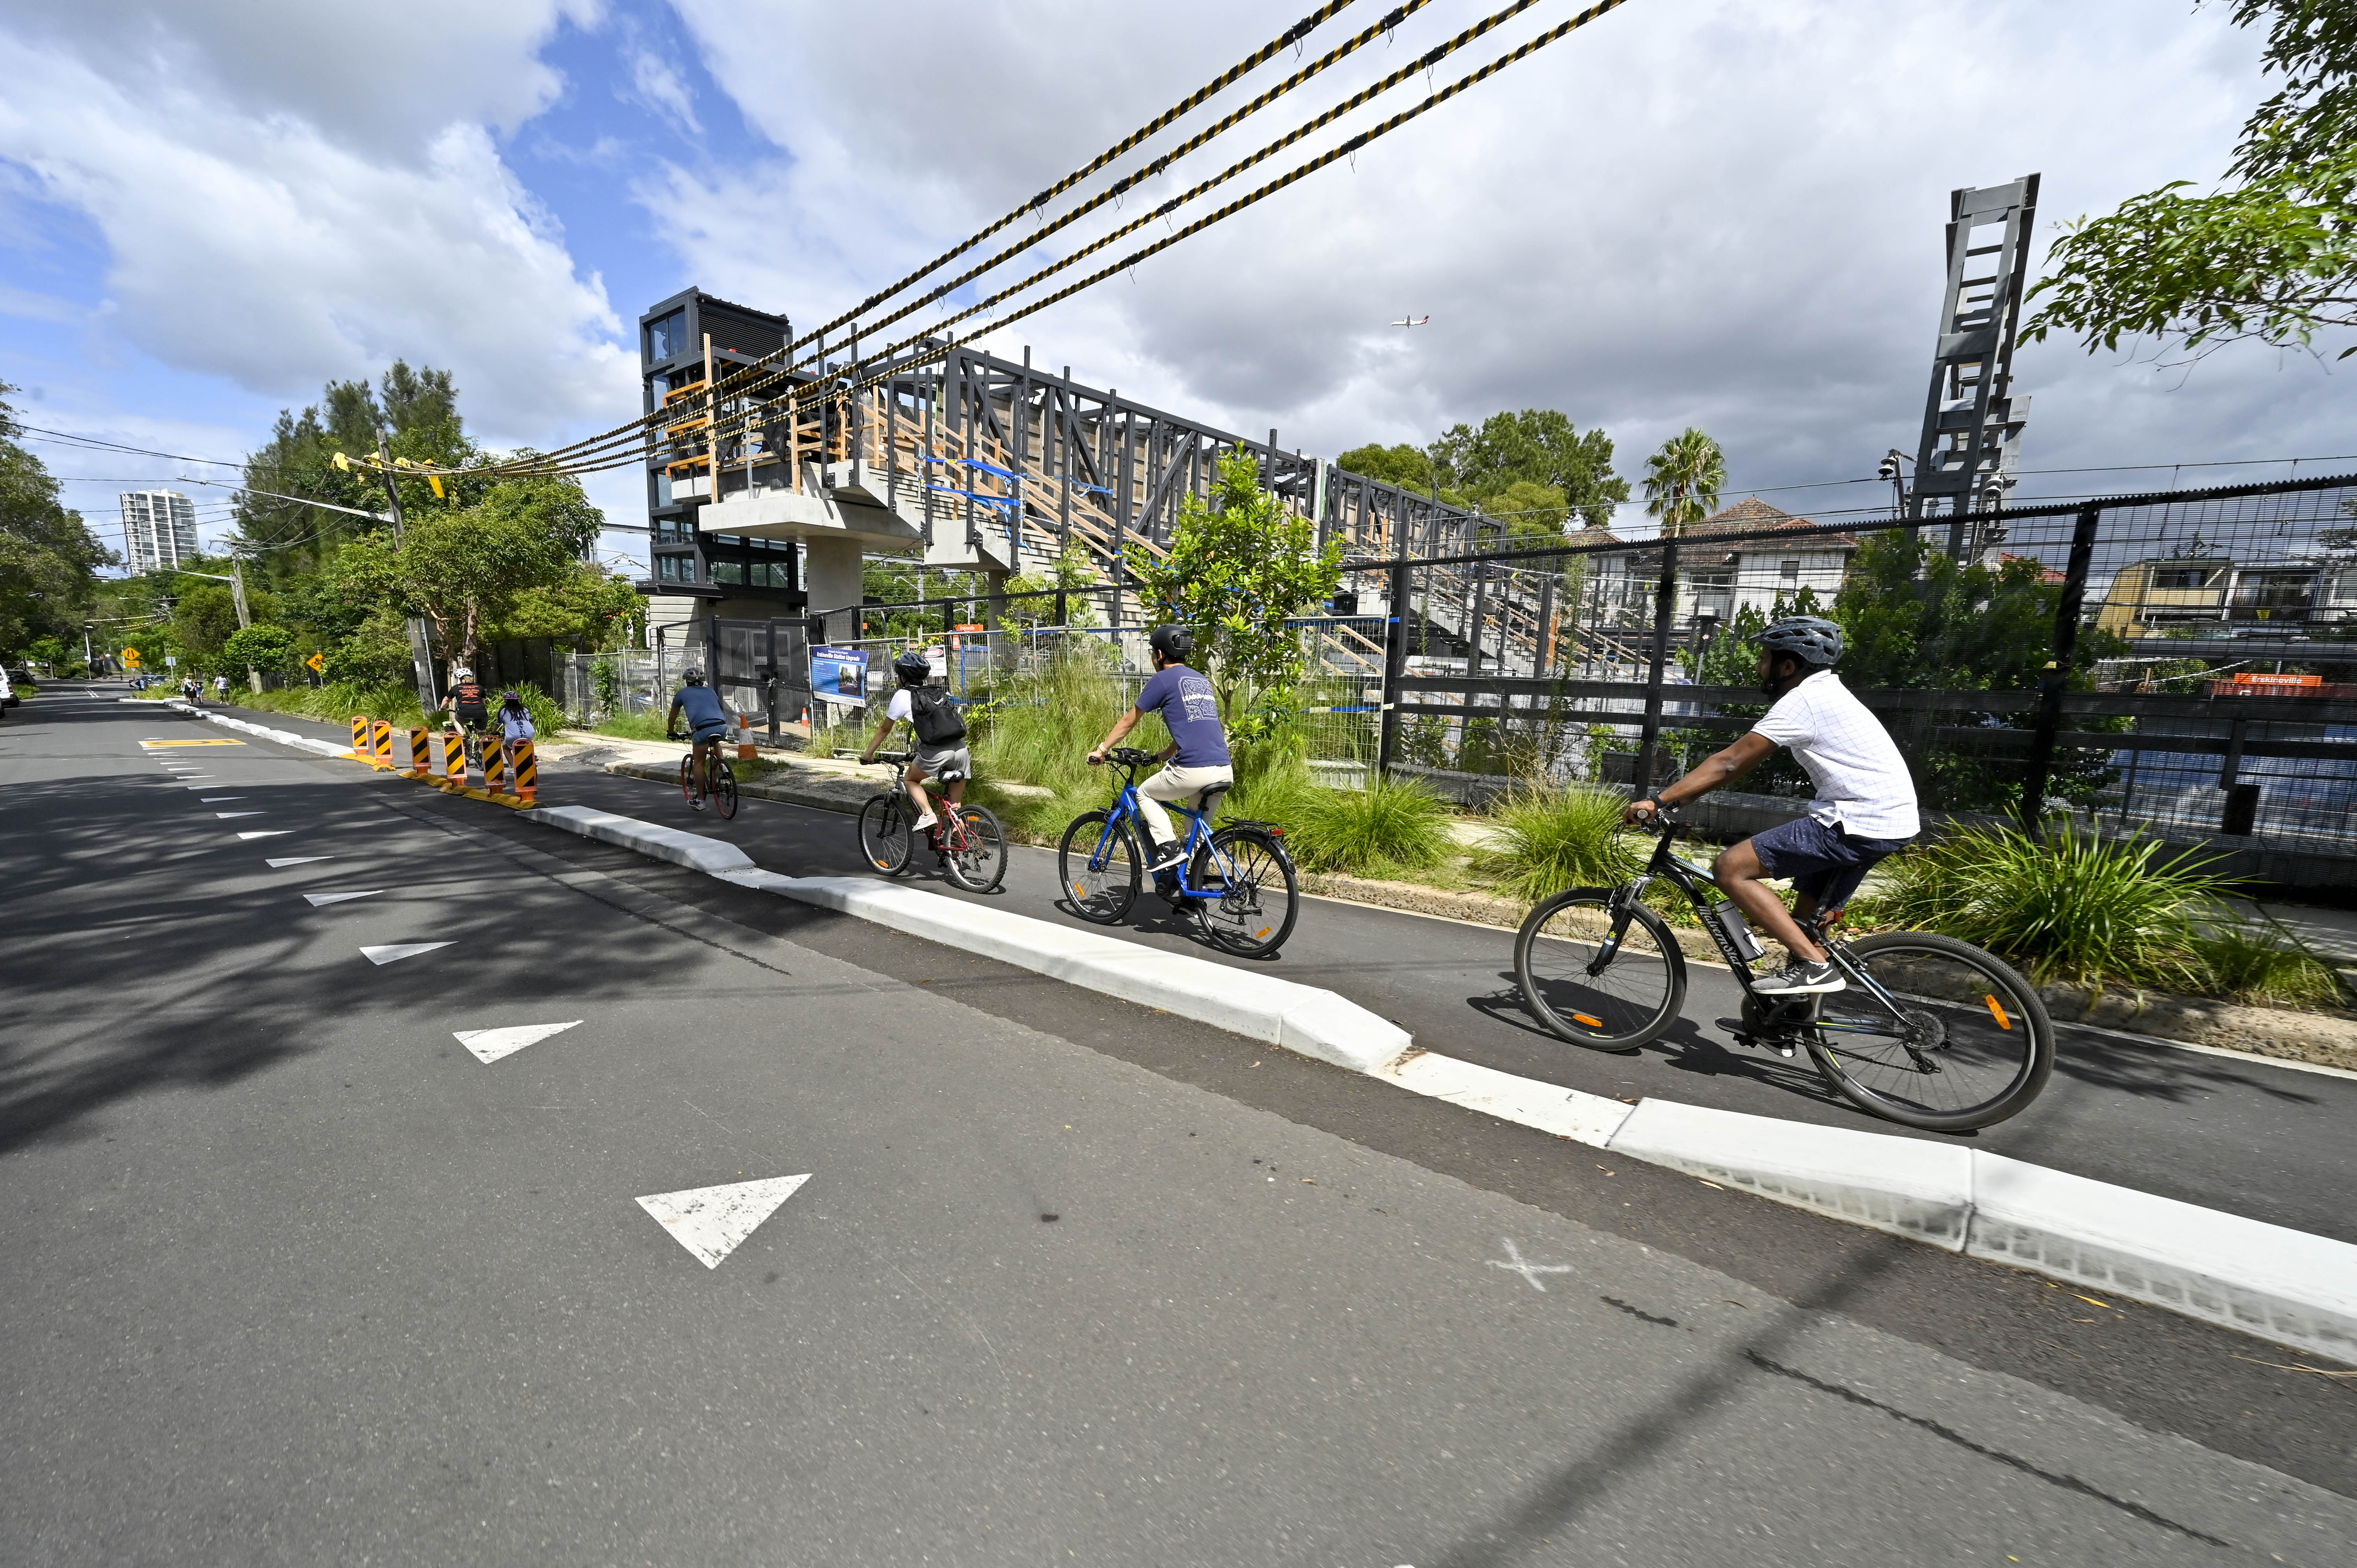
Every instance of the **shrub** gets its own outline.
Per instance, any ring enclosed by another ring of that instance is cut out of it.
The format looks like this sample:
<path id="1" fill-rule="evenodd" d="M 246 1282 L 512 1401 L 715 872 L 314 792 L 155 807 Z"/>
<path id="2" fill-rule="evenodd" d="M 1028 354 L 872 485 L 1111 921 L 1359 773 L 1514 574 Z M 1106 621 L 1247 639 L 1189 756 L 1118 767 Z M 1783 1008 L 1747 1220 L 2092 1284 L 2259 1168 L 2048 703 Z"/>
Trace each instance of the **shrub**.
<path id="1" fill-rule="evenodd" d="M 1366 789 L 1348 790 L 1311 787 L 1280 802 L 1281 812 L 1256 797 L 1252 814 L 1281 822 L 1287 827 L 1287 842 L 1298 865 L 1307 870 L 1372 875 L 1399 869 L 1418 869 L 1437 865 L 1453 845 L 1448 830 L 1453 806 L 1420 783 L 1371 779 Z"/>
<path id="2" fill-rule="evenodd" d="M 1886 861 L 1884 890 L 1858 902 L 1860 923 L 1940 931 L 2023 964 L 2039 983 L 2060 980 L 2099 988 L 2107 981 L 2197 990 L 2206 978 L 2195 918 L 2228 890 L 2228 883 L 2203 871 L 2212 859 L 2191 849 L 2158 862 L 2159 843 L 2138 838 L 2112 840 L 2066 828 L 2038 839 L 2011 829 L 1966 829 Z"/>
<path id="3" fill-rule="evenodd" d="M 1523 789 L 1510 794 L 1493 809 L 1491 819 L 1496 832 L 1491 844 L 1473 856 L 1473 869 L 1496 880 L 1501 893 L 1530 903 L 1574 886 L 1609 886 L 1627 879 L 1642 866 L 1648 852 L 1622 828 L 1623 798 L 1613 791 L 1574 785 L 1561 789 Z"/>
<path id="4" fill-rule="evenodd" d="M 666 738 L 664 721 L 667 712 L 650 708 L 634 712 L 614 714 L 595 727 L 595 733 L 617 737 L 661 742 Z"/>
<path id="5" fill-rule="evenodd" d="M 2309 954 L 2283 941 L 2273 930 L 2222 921 L 2198 933 L 2195 945 L 2207 983 L 2204 989 L 2220 997 L 2252 1004 L 2318 1008 L 2336 1005 L 2342 1001 L 2341 983 L 2331 969 Z"/>

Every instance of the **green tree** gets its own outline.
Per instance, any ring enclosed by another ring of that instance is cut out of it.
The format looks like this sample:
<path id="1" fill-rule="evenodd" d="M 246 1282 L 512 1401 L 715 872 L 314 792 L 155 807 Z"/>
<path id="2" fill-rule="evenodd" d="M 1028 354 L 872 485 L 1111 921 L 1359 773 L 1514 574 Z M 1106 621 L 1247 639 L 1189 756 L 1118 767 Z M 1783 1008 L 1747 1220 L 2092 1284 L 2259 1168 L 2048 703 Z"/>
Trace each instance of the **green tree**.
<path id="1" fill-rule="evenodd" d="M 1342 550 L 1339 540 L 1318 550 L 1313 521 L 1292 514 L 1277 496 L 1261 488 L 1258 461 L 1240 449 L 1220 459 L 1208 499 L 1191 494 L 1182 506 L 1167 557 L 1157 558 L 1137 541 L 1130 541 L 1127 565 L 1151 614 L 1193 628 L 1226 724 L 1240 739 L 1254 740 L 1292 712 L 1308 660 L 1303 639 L 1289 620 L 1331 596 L 1340 582 Z"/>
<path id="2" fill-rule="evenodd" d="M 79 646 L 81 627 L 96 582 L 96 568 L 115 559 L 93 536 L 79 514 L 59 503 L 59 487 L 38 458 L 17 443 L 22 432 L 5 396 L 15 388 L 0 381 L 0 654 L 13 652 L 41 635 L 57 635 Z"/>
<path id="3" fill-rule="evenodd" d="M 184 654 L 210 668 L 239 628 L 232 589 L 229 585 L 183 578 L 171 617 L 175 640 Z"/>
<path id="4" fill-rule="evenodd" d="M 1691 427 L 1668 441 L 1647 460 L 1647 476 L 1643 481 L 1648 514 L 1660 519 L 1663 535 L 1676 534 L 1717 510 L 1726 478 L 1724 454 L 1717 443 L 1700 429 Z"/>
<path id="5" fill-rule="evenodd" d="M 350 542 L 335 562 L 335 591 L 347 615 L 360 616 L 342 659 L 355 664 L 385 661 L 387 627 L 410 612 L 432 621 L 439 645 L 458 661 L 477 665 L 487 632 L 507 621 L 533 590 L 565 590 L 580 583 L 581 557 L 602 526 L 602 513 L 588 502 L 576 478 L 537 475 L 490 483 L 472 506 L 425 509 L 414 516 L 397 550 L 389 534 L 374 534 Z"/>
<path id="6" fill-rule="evenodd" d="M 1418 493 L 1430 493 L 1433 478 L 1432 460 L 1424 450 L 1404 443 L 1387 447 L 1373 443 L 1343 452 L 1336 460 L 1337 467 L 1354 474 Z"/>
<path id="7" fill-rule="evenodd" d="M 1609 524 L 1615 504 L 1630 499 L 1629 484 L 1613 474 L 1613 442 L 1600 428 L 1582 433 L 1566 414 L 1555 410 L 1526 409 L 1492 413 L 1477 427 L 1458 424 L 1437 439 L 1431 449 L 1445 489 L 1455 489 L 1491 512 L 1512 510 L 1501 499 L 1520 485 L 1559 494 L 1566 510 L 1577 512 L 1588 527 Z"/>
<path id="8" fill-rule="evenodd" d="M 2240 338 L 2308 348 L 2319 330 L 2357 325 L 2357 0 L 2233 0 L 2233 19 L 2242 27 L 2266 22 L 2269 35 L 2263 65 L 2279 87 L 2246 121 L 2228 175 L 2240 184 L 2197 196 L 2184 180 L 2131 199 L 2108 216 L 2072 222 L 2050 249 L 2048 274 L 2030 292 L 2043 303 L 2022 330 L 2033 341 L 2057 331 L 2077 335 L 2088 350 L 2116 349 L 2121 339 L 2151 337 L 2194 355 Z"/>
<path id="9" fill-rule="evenodd" d="M 284 627 L 262 622 L 237 630 L 226 639 L 221 650 L 223 662 L 261 671 L 283 671 L 292 665 L 296 647 L 296 635 Z"/>

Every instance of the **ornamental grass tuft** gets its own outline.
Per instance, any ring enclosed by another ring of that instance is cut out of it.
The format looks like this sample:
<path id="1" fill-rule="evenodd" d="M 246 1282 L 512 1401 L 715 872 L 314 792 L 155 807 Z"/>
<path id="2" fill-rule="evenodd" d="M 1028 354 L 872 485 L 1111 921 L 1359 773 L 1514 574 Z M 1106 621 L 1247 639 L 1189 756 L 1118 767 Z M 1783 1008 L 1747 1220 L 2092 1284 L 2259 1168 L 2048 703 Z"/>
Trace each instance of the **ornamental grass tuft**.
<path id="1" fill-rule="evenodd" d="M 1650 852 L 1637 837 L 1624 830 L 1621 818 L 1627 801 L 1614 791 L 1577 784 L 1558 789 L 1529 789 L 1515 790 L 1493 808 L 1491 820 L 1495 832 L 1491 843 L 1472 858 L 1475 872 L 1494 879 L 1501 895 L 1533 903 L 1564 888 L 1585 886 L 1608 886 L 1628 880 L 1642 866 Z"/>
<path id="2" fill-rule="evenodd" d="M 2191 848 L 2162 860 L 2160 843 L 2142 838 L 2109 839 L 2067 827 L 2036 839 L 2009 828 L 1965 828 L 1883 862 L 1880 890 L 1857 903 L 1859 924 L 1943 932 L 2019 963 L 2040 983 L 2061 981 L 2099 989 L 2108 982 L 2183 991 L 2201 991 L 2208 979 L 2199 920 L 2214 910 L 2232 885 L 2203 869 L 2215 860 Z"/>
<path id="3" fill-rule="evenodd" d="M 1288 830 L 1287 842 L 1298 865 L 1305 870 L 1365 876 L 1426 868 L 1437 864 L 1454 845 L 1448 831 L 1454 807 L 1421 783 L 1372 779 L 1364 789 L 1307 789 L 1285 803 L 1288 814 L 1277 818 Z M 1270 814 L 1255 805 L 1254 815 Z"/>

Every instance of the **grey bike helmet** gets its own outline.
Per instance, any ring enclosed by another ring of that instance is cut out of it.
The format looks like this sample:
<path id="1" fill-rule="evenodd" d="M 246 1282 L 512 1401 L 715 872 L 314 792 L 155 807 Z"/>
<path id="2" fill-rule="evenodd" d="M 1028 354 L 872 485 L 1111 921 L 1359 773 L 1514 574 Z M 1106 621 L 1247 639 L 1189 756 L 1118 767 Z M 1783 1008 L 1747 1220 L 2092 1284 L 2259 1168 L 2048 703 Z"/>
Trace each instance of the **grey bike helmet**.
<path id="1" fill-rule="evenodd" d="M 1753 639 L 1764 650 L 1773 653 L 1789 653 L 1805 664 L 1828 667 L 1839 660 L 1845 649 L 1843 632 L 1838 625 L 1822 617 L 1803 616 L 1784 618 L 1770 625 Z"/>
<path id="2" fill-rule="evenodd" d="M 922 685 L 931 679 L 931 661 L 920 651 L 909 649 L 893 660 L 893 671 L 902 684 L 910 686 Z"/>
<path id="3" fill-rule="evenodd" d="M 705 674 L 699 667 L 690 666 L 683 671 L 682 677 L 683 683 L 691 685 L 701 685 L 705 683 Z"/>
<path id="4" fill-rule="evenodd" d="M 1153 629 L 1149 636 L 1149 647 L 1173 660 L 1183 660 L 1192 653 L 1194 646 L 1193 634 L 1188 628 L 1175 625 L 1165 625 Z"/>

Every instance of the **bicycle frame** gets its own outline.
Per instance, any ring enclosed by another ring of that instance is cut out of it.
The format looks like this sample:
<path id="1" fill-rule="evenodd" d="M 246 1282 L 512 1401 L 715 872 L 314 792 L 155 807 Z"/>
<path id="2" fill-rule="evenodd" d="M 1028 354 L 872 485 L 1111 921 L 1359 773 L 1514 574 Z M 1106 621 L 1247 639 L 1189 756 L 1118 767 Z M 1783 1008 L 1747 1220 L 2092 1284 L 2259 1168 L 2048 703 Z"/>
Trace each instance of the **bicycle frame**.
<path id="1" fill-rule="evenodd" d="M 1207 848 L 1223 881 L 1232 883 L 1235 875 L 1232 862 L 1215 845 L 1210 843 L 1211 832 L 1206 812 L 1170 801 L 1169 808 L 1189 816 L 1189 824 L 1185 842 L 1186 854 L 1173 873 L 1179 896 L 1189 898 L 1216 898 L 1223 896 L 1224 888 L 1205 890 L 1192 887 L 1187 874 L 1200 850 Z M 1090 861 L 1092 870 L 1104 865 L 1114 832 L 1121 826 L 1134 822 L 1142 829 L 1145 824 L 1139 804 L 1134 767 L 1117 795 Z"/>
<path id="2" fill-rule="evenodd" d="M 1702 917 L 1702 925 L 1748 997 L 1770 1006 L 1788 1004 L 1797 998 L 1760 998 L 1755 990 L 1751 961 L 1744 957 L 1710 913 L 1710 905 L 1702 889 L 1718 887 L 1714 875 L 1706 868 L 1677 856 L 1671 847 L 1679 832 L 1675 823 L 1663 822 L 1654 853 L 1640 875 L 1613 894 L 1610 933 L 1587 968 L 1591 976 L 1600 975 L 1617 955 L 1632 912 L 1651 883 L 1666 880 L 1680 890 Z M 1831 962 L 1888 1010 L 1894 1024 L 1904 1019 L 1904 1007 L 1875 977 L 1847 959 L 1840 940 L 1825 929 L 1825 913 L 1799 923 L 1803 931 L 1825 950 Z M 1805 997 L 1811 1016 L 1798 1021 L 1824 1031 L 1904 1038 L 1906 1029 L 1887 1027 L 1870 1020 L 1828 1019 L 1822 1015 L 1821 995 Z"/>

